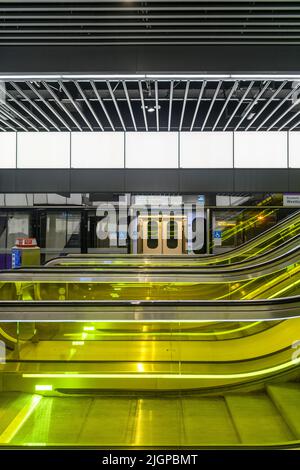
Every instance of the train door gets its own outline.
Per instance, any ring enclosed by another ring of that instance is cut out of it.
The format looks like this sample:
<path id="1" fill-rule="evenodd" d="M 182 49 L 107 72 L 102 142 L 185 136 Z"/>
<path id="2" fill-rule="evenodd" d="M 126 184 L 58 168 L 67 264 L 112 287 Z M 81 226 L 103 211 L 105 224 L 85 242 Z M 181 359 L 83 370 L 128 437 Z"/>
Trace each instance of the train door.
<path id="1" fill-rule="evenodd" d="M 185 226 L 186 220 L 182 215 L 176 216 L 161 214 L 163 215 L 141 216 L 139 218 L 139 228 L 141 236 L 139 252 L 144 254 L 165 255 L 179 255 L 185 253 Z"/>
<path id="2" fill-rule="evenodd" d="M 164 215 L 162 218 L 162 253 L 166 255 L 178 255 L 183 254 L 185 250 L 184 243 L 185 245 L 184 234 L 184 219 L 181 215 L 179 216 L 168 216 Z"/>

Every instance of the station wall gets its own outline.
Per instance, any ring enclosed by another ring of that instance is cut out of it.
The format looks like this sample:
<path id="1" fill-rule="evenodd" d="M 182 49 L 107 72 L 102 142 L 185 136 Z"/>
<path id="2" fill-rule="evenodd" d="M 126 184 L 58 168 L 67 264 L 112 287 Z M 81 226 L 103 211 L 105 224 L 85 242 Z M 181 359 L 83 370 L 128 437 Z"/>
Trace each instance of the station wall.
<path id="1" fill-rule="evenodd" d="M 0 169 L 133 169 L 228 169 L 232 168 L 241 169 L 296 168 L 300 169 L 300 132 L 139 132 L 26 132 L 18 133 L 8 132 L 0 134 Z"/>
<path id="2" fill-rule="evenodd" d="M 300 132 L 195 132 L 191 133 L 163 132 L 159 133 L 87 132 L 42 132 L 38 133 L 24 132 L 20 133 L 2 132 L 0 136 L 0 193 L 44 193 L 123 192 L 170 192 L 183 193 L 224 192 L 300 192 Z"/>

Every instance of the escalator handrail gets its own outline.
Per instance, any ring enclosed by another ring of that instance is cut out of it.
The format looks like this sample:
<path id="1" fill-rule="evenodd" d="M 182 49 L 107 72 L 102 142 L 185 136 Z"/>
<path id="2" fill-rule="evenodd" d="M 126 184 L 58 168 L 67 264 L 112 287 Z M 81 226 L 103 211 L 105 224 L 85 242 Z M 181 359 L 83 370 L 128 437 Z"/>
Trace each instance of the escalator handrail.
<path id="1" fill-rule="evenodd" d="M 112 278 L 117 277 L 121 283 L 120 275 L 126 276 L 137 276 L 136 280 L 139 281 L 138 276 L 146 275 L 147 276 L 163 275 L 173 277 L 177 276 L 181 274 L 184 276 L 191 275 L 213 279 L 217 279 L 222 276 L 226 277 L 223 282 L 230 282 L 230 276 L 246 275 L 248 279 L 262 276 L 269 273 L 267 271 L 276 267 L 277 271 L 297 263 L 299 259 L 300 245 L 293 248 L 286 253 L 280 255 L 276 258 L 249 267 L 245 266 L 231 269 L 224 269 L 224 266 L 220 267 L 215 267 L 215 272 L 208 271 L 202 267 L 196 267 L 156 268 L 149 267 L 145 268 L 127 267 L 126 271 L 123 269 L 114 268 L 110 271 L 107 267 L 103 272 L 96 268 L 92 268 L 74 267 L 66 269 L 62 267 L 48 268 L 38 267 L 14 269 L 15 270 L 0 270 L 0 282 L 13 280 L 18 282 L 27 281 L 27 277 L 37 275 L 36 282 L 45 280 L 62 281 L 52 277 L 56 274 L 64 274 L 66 282 L 70 276 L 78 277 L 78 282 L 82 281 L 85 276 L 91 278 L 88 282 L 92 282 L 92 278 L 99 280 L 99 282 L 106 280 L 110 277 Z M 206 282 L 208 279 L 199 279 L 198 277 L 192 282 Z M 163 282 L 172 282 L 167 279 Z M 33 282 L 36 279 L 28 279 Z M 116 282 L 114 279 L 110 282 Z M 231 279 L 236 281 L 236 278 Z"/>
<path id="2" fill-rule="evenodd" d="M 252 238 L 241 245 L 230 250 L 225 254 L 231 253 L 244 247 L 253 242 L 257 241 L 257 239 L 264 236 L 270 232 L 284 225 L 294 219 L 300 218 L 300 210 L 294 212 L 280 221 L 275 226 L 271 227 L 262 233 Z M 149 257 L 149 255 L 146 256 L 142 254 L 124 254 L 121 253 L 117 254 L 102 254 L 96 255 L 100 258 L 102 257 L 113 258 L 130 258 L 128 259 L 138 258 Z M 220 256 L 220 254 L 206 254 L 204 255 L 195 255 L 197 256 L 186 255 L 190 260 L 197 259 L 202 259 L 211 258 L 216 256 Z M 88 259 L 91 255 L 80 254 L 80 255 L 73 254 L 69 254 L 63 258 L 66 259 L 70 257 Z M 185 255 L 164 255 L 165 258 L 171 257 L 175 259 L 180 258 Z M 48 261 L 45 266 L 57 260 L 60 260 L 64 257 L 55 257 Z M 155 259 L 161 257 L 161 255 L 151 255 L 151 258 Z"/>
<path id="3" fill-rule="evenodd" d="M 289 305 L 300 308 L 300 295 L 295 296 L 267 299 L 241 300 L 156 300 L 66 300 L 62 301 L 52 300 L 22 301 L 18 300 L 8 300 L 0 301 L 0 309 L 8 307 L 24 307 L 29 308 L 36 307 L 62 307 L 62 306 L 75 308 L 78 307 L 107 307 L 151 307 L 149 306 L 161 307 L 165 306 L 172 307 L 208 307 L 217 307 L 236 308 L 248 306 L 249 308 L 267 306 L 285 306 Z"/>
<path id="4" fill-rule="evenodd" d="M 237 262 L 229 264 L 223 264 L 203 266 L 195 265 L 197 266 L 189 265 L 178 266 L 172 267 L 163 265 L 151 267 L 151 265 L 147 266 L 131 266 L 126 265 L 122 266 L 116 265 L 110 265 L 106 264 L 97 266 L 87 265 L 60 265 L 48 266 L 48 264 L 42 266 L 22 267 L 16 270 L 25 272 L 33 268 L 35 272 L 42 271 L 47 272 L 47 270 L 51 270 L 59 272 L 64 270 L 71 271 L 73 268 L 75 273 L 79 269 L 86 272 L 100 269 L 104 271 L 109 271 L 110 269 L 117 272 L 118 270 L 121 272 L 125 270 L 137 271 L 150 270 L 163 270 L 172 269 L 172 272 L 183 269 L 186 270 L 209 272 L 213 269 L 221 273 L 232 271 L 238 271 L 238 269 L 249 269 L 269 263 L 288 255 L 292 252 L 293 249 L 298 249 L 300 247 L 300 233 L 289 240 L 287 240 L 280 245 L 273 248 L 267 252 L 264 252 L 256 256 Z M 264 261 L 258 264 L 250 264 L 257 261 L 258 261 L 262 258 L 272 255 L 286 247 L 288 247 L 292 245 L 292 249 L 270 260 Z M 295 242 L 299 242 L 298 246 L 294 246 Z M 0 273 L 9 270 L 0 270 Z M 76 261 L 78 258 L 74 258 Z"/>

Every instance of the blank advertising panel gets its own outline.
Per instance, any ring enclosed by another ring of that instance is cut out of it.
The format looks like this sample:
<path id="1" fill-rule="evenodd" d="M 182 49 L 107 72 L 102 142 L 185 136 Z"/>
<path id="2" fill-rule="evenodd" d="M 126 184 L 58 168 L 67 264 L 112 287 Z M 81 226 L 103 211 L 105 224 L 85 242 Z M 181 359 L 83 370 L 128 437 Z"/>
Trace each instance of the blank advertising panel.
<path id="1" fill-rule="evenodd" d="M 126 134 L 125 148 L 126 168 L 167 168 L 178 168 L 178 133 L 174 132 L 130 132 Z"/>
<path id="2" fill-rule="evenodd" d="M 294 169 L 298 168 L 299 170 L 300 166 L 300 133 L 298 132 L 290 132 L 289 135 L 289 167 Z"/>
<path id="3" fill-rule="evenodd" d="M 71 168 L 111 168 L 124 168 L 124 132 L 100 132 L 86 133 L 74 132 L 71 136 Z"/>
<path id="4" fill-rule="evenodd" d="M 16 132 L 2 132 L 0 135 L 0 168 L 5 169 L 10 169 L 16 168 Z"/>
<path id="5" fill-rule="evenodd" d="M 287 168 L 287 132 L 236 132 L 234 135 L 234 164 L 236 168 Z"/>
<path id="6" fill-rule="evenodd" d="M 233 168 L 233 136 L 231 132 L 184 132 L 180 134 L 180 164 L 181 168 Z"/>
<path id="7" fill-rule="evenodd" d="M 17 140 L 17 168 L 33 168 L 50 169 L 70 168 L 70 133 L 66 132 L 25 132 L 23 133 L 18 133 Z"/>

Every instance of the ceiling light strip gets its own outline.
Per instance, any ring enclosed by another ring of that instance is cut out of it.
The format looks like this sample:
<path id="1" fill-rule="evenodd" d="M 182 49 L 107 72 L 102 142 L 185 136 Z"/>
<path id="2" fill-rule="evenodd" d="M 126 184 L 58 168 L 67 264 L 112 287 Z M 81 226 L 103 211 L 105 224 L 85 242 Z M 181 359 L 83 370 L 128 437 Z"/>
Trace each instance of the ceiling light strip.
<path id="1" fill-rule="evenodd" d="M 172 111 L 173 100 L 174 86 L 174 82 L 175 81 L 171 80 L 170 85 L 169 106 L 168 125 L 168 131 L 172 130 L 171 129 Z"/>
<path id="2" fill-rule="evenodd" d="M 146 131 L 148 131 L 148 125 L 146 112 L 145 105 L 144 97 L 143 93 L 142 82 L 140 81 L 138 82 L 139 86 L 139 89 L 141 101 L 141 105 L 143 113 L 144 120 Z"/>
<path id="3" fill-rule="evenodd" d="M 205 88 L 207 82 L 204 80 L 202 84 L 200 92 L 198 98 L 197 103 L 193 117 L 190 129 L 190 131 L 194 131 L 193 130 L 198 113 L 198 112 L 200 105 L 201 101 Z"/>
<path id="4" fill-rule="evenodd" d="M 298 99 L 290 105 L 285 111 L 285 112 L 280 115 L 267 129 L 267 131 L 270 131 L 273 127 L 274 129 L 275 125 L 283 119 L 283 117 L 291 111 L 292 111 L 294 107 L 298 105 L 299 107 L 300 100 Z M 295 118 L 297 115 L 296 113 L 296 115 Z"/>
<path id="5" fill-rule="evenodd" d="M 15 118 L 11 116 L 11 114 L 4 108 L 5 104 L 3 104 L 0 108 L 0 113 L 5 119 L 5 123 L 7 119 L 8 120 L 12 121 L 15 124 L 20 127 L 25 131 L 28 132 L 28 129 L 21 123 Z"/>
<path id="6" fill-rule="evenodd" d="M 190 83 L 189 79 L 186 83 L 185 93 L 184 95 L 184 99 L 182 107 L 181 117 L 180 120 L 179 131 L 183 130 L 182 129 L 182 128 L 186 106 L 189 89 Z"/>
<path id="7" fill-rule="evenodd" d="M 28 114 L 37 122 L 38 122 L 40 126 L 48 132 L 50 131 L 48 127 L 34 114 L 20 101 L 17 100 L 11 93 L 6 90 L 6 95 L 11 99 L 21 108 Z M 37 130 L 38 132 L 38 128 L 37 127 L 33 127 Z"/>
<path id="8" fill-rule="evenodd" d="M 296 87 L 291 90 L 286 96 L 275 108 L 263 121 L 256 129 L 256 131 L 259 131 L 264 125 L 277 111 L 289 98 L 293 96 L 298 89 L 300 85 L 300 82 Z"/>
<path id="9" fill-rule="evenodd" d="M 215 130 L 219 122 L 221 117 L 222 117 L 223 113 L 229 102 L 233 94 L 236 90 L 238 86 L 239 82 L 240 81 L 236 81 L 233 86 L 229 94 L 228 95 L 226 100 L 220 112 L 214 125 L 212 129 L 212 131 L 216 131 Z"/>
<path id="10" fill-rule="evenodd" d="M 284 81 L 270 98 L 264 105 L 261 109 L 252 119 L 245 129 L 245 131 L 247 131 L 251 128 L 254 123 L 269 105 L 275 98 L 286 85 L 288 81 Z"/>
<path id="11" fill-rule="evenodd" d="M 45 100 L 44 98 L 35 87 L 34 87 L 32 83 L 28 82 L 26 82 L 26 84 L 36 95 L 45 105 L 56 117 L 64 126 L 65 127 L 71 132 L 71 129 L 64 119 L 60 116 L 49 102 L 50 101 Z"/>
<path id="12" fill-rule="evenodd" d="M 68 90 L 64 83 L 60 82 L 59 83 L 60 85 L 65 94 L 68 98 L 69 100 L 87 125 L 91 132 L 93 129 L 89 121 L 88 121 L 78 105 Z"/>
<path id="13" fill-rule="evenodd" d="M 155 97 L 156 107 L 155 105 L 156 111 L 156 126 L 158 132 L 160 130 L 159 115 L 159 106 L 158 89 L 158 82 L 156 79 L 155 84 Z"/>
<path id="14" fill-rule="evenodd" d="M 5 125 L 12 130 L 12 131 L 17 132 L 17 129 L 5 120 L 7 119 L 2 119 L 1 114 L 1 110 L 0 112 L 0 122 Z"/>
<path id="15" fill-rule="evenodd" d="M 131 117 L 134 127 L 135 131 L 137 131 L 137 127 L 135 117 L 133 111 L 133 110 L 129 96 L 127 86 L 125 81 L 124 80 L 122 81 L 125 94 L 129 109 Z"/>
<path id="16" fill-rule="evenodd" d="M 267 82 L 257 95 L 256 95 L 254 99 L 251 103 L 246 109 L 240 120 L 234 129 L 234 131 L 237 131 L 240 126 L 245 119 L 253 108 L 258 102 L 260 98 L 268 88 L 270 85 L 271 81 L 267 81 Z"/>
<path id="17" fill-rule="evenodd" d="M 242 74 L 243 73 L 235 74 L 218 74 L 200 73 L 166 74 L 162 73 L 152 74 L 122 74 L 124 73 L 116 74 L 94 74 L 96 73 L 84 74 L 65 73 L 57 74 L 23 74 L 0 74 L 0 80 L 5 81 L 26 81 L 30 80 L 35 81 L 43 80 L 47 81 L 70 80 L 79 80 L 84 81 L 97 80 L 102 81 L 110 80 L 114 81 L 125 80 L 131 80 L 135 81 L 144 80 L 181 80 L 250 80 L 300 80 L 300 73 L 288 73 L 274 74 L 270 73 Z"/>
<path id="18" fill-rule="evenodd" d="M 74 82 L 77 89 L 82 97 L 88 108 L 93 116 L 99 127 L 103 132 L 104 130 L 103 126 L 94 110 L 91 105 L 91 104 L 84 93 L 80 85 L 76 80 L 75 82 Z"/>
<path id="19" fill-rule="evenodd" d="M 60 131 L 61 130 L 57 124 L 41 109 L 41 107 L 36 104 L 33 100 L 29 98 L 26 94 L 19 86 L 14 83 L 10 82 L 13 87 L 17 90 L 19 94 L 25 98 L 31 105 L 32 106 L 47 120 L 57 131 Z M 47 128 L 49 131 L 48 125 Z"/>
<path id="20" fill-rule="evenodd" d="M 117 112 L 119 118 L 122 126 L 123 130 L 126 131 L 126 127 L 124 123 L 123 117 L 122 116 L 116 99 L 110 83 L 109 81 L 106 81 L 106 84 L 107 86 L 112 99 Z"/>
<path id="21" fill-rule="evenodd" d="M 299 110 L 297 113 L 291 116 L 288 120 L 283 123 L 277 131 L 281 131 L 283 129 L 292 121 L 299 116 L 300 112 Z"/>
<path id="22" fill-rule="evenodd" d="M 220 81 L 217 86 L 212 100 L 209 107 L 207 114 L 201 127 L 201 131 L 203 131 L 204 130 L 209 117 L 214 104 L 220 89 L 222 84 L 222 81 Z"/>
<path id="23" fill-rule="evenodd" d="M 82 128 L 78 122 L 75 118 L 68 110 L 61 100 L 58 97 L 50 85 L 49 86 L 46 82 L 42 81 L 42 84 L 55 101 L 67 115 L 72 121 L 79 130 L 82 131 Z"/>
<path id="24" fill-rule="evenodd" d="M 10 105 L 8 101 L 5 101 L 5 108 L 6 108 L 12 112 L 13 114 L 17 116 L 22 120 L 28 124 L 30 128 L 35 129 L 33 130 L 38 131 L 38 128 L 33 124 L 25 117 L 20 113 L 12 106 Z M 14 102 L 18 102 L 7 92 L 7 89 L 5 93 L 6 93 L 7 97 L 10 97 Z"/>
<path id="25" fill-rule="evenodd" d="M 238 103 L 235 109 L 231 115 L 224 128 L 223 127 L 223 131 L 226 131 L 230 123 L 236 114 L 238 110 L 247 96 L 255 82 L 254 80 L 250 82 L 250 83 L 243 95 L 241 99 Z"/>
<path id="26" fill-rule="evenodd" d="M 115 128 L 110 117 L 103 101 L 95 84 L 93 81 L 90 81 L 90 83 L 96 96 L 98 101 L 101 106 L 104 113 L 113 131 L 115 131 Z"/>

